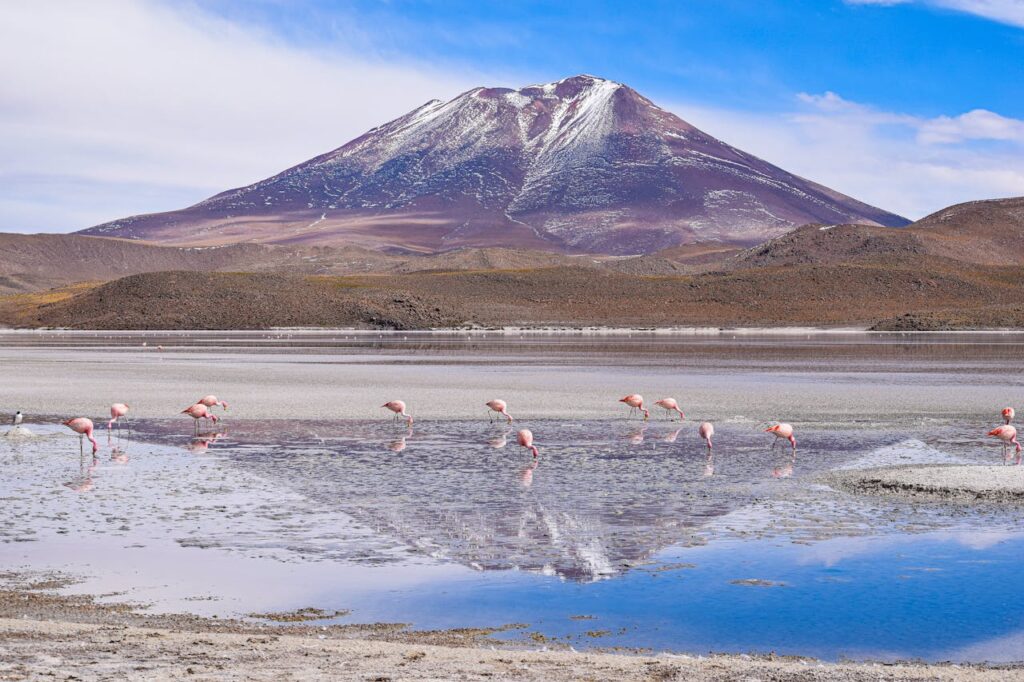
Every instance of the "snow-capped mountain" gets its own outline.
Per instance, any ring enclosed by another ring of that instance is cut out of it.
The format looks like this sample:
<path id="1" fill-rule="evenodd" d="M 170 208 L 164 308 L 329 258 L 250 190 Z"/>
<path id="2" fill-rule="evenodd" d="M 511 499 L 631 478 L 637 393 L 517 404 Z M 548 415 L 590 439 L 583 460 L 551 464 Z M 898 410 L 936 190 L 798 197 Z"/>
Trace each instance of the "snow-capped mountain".
<path id="1" fill-rule="evenodd" d="M 127 218 L 88 229 L 85 234 L 145 239 L 182 244 L 217 244 L 249 240 L 273 243 L 354 243 L 366 246 L 436 251 L 463 246 L 512 246 L 595 253 L 643 253 L 689 242 L 714 241 L 742 244 L 758 243 L 806 222 L 902 225 L 909 221 L 787 172 L 709 136 L 620 83 L 583 75 L 519 89 L 476 88 L 448 102 L 432 101 L 328 153 L 249 186 L 221 193 L 185 210 Z"/>

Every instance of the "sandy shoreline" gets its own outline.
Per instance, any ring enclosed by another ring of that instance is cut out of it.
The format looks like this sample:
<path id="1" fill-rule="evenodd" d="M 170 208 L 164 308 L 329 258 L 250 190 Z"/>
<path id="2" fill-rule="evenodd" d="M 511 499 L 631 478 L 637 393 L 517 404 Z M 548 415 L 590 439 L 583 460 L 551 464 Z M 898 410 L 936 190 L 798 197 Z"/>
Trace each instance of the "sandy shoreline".
<path id="1" fill-rule="evenodd" d="M 825 663 L 808 658 L 767 656 L 586 653 L 506 648 L 487 638 L 488 630 L 413 633 L 395 625 L 318 627 L 310 624 L 286 628 L 234 621 L 219 621 L 187 616 L 146 617 L 123 605 L 98 605 L 88 598 L 59 596 L 29 584 L 21 589 L 0 591 L 0 680 L 25 680 L 73 674 L 75 679 L 98 680 L 142 679 L 251 680 L 371 679 L 375 680 L 506 679 L 535 680 L 812 680 L 939 680 L 977 682 L 1024 679 L 1024 669 L 1017 665 L 994 666 L 857 663 Z"/>

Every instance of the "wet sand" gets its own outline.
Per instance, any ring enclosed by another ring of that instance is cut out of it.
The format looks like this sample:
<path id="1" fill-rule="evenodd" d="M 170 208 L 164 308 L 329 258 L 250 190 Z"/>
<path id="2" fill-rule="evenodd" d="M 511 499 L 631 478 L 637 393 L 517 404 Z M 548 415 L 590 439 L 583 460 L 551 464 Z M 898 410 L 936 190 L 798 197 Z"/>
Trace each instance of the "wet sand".
<path id="1" fill-rule="evenodd" d="M 840 489 L 856 493 L 894 496 L 912 500 L 929 500 L 967 503 L 979 501 L 1024 504 L 1024 466 L 978 466 L 949 464 L 945 465 L 923 465 L 836 472 L 825 478 L 829 483 Z"/>

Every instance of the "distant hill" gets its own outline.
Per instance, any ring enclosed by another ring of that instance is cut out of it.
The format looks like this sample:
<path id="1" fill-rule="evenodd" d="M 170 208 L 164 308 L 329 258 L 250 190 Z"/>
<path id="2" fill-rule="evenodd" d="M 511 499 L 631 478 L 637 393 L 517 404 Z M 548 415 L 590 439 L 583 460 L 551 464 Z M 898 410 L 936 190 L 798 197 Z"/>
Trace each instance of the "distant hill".
<path id="1" fill-rule="evenodd" d="M 536 250 L 466 248 L 433 255 L 397 256 L 356 247 L 312 247 L 248 244 L 211 248 L 178 248 L 114 239 L 67 235 L 0 235 L 0 282 L 20 295 L 0 296 L 0 324 L 31 327 L 174 329 L 263 328 L 270 326 L 348 326 L 407 329 L 472 325 L 484 327 L 514 325 L 704 326 L 848 325 L 890 330 L 989 328 L 1024 328 L 1024 242 L 1021 238 L 1023 199 L 1006 199 L 953 206 L 903 229 L 861 225 L 806 225 L 746 250 L 721 244 L 684 245 L 643 256 L 566 255 Z M 91 283 L 39 292 L 45 282 L 65 285 L 83 281 Z"/>
<path id="2" fill-rule="evenodd" d="M 911 264 L 933 258 L 983 265 L 1019 265 L 1024 262 L 1024 197 L 964 203 L 952 206 L 930 215 L 900 230 L 860 225 L 807 225 L 718 262 L 719 267 L 746 268 L 800 264 L 849 263 L 871 261 L 897 262 Z"/>
<path id="3" fill-rule="evenodd" d="M 647 254 L 677 245 L 704 242 L 751 246 L 805 223 L 860 223 L 902 226 L 907 220 L 790 173 L 716 139 L 661 108 L 625 85 L 583 74 L 553 83 L 513 89 L 479 87 L 446 102 L 435 100 L 332 151 L 249 186 L 227 191 L 183 210 L 125 218 L 87 229 L 82 234 L 146 240 L 177 245 L 220 245 L 246 241 L 298 245 L 334 245 L 342 243 L 409 252 L 440 252 L 462 247 L 506 247 L 574 253 Z"/>

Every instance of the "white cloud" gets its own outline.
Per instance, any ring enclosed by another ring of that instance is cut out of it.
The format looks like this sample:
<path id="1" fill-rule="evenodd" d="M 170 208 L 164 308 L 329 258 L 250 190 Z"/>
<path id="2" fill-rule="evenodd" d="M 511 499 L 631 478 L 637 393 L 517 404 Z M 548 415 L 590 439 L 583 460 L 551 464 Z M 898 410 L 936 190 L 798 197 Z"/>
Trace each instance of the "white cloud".
<path id="1" fill-rule="evenodd" d="M 953 117 L 923 118 L 897 112 L 889 112 L 845 99 L 836 93 L 798 95 L 795 110 L 783 115 L 736 112 L 685 104 L 668 107 L 693 124 L 735 146 L 788 170 L 861 200 L 914 219 L 955 203 L 979 199 L 1024 195 L 1024 137 L 1021 133 L 1024 122 L 980 110 Z"/>
<path id="2" fill-rule="evenodd" d="M 853 5 L 892 6 L 909 4 L 913 3 L 935 7 L 973 15 L 997 22 L 1020 27 L 1024 27 L 1024 0 L 844 0 L 846 4 Z"/>
<path id="3" fill-rule="evenodd" d="M 932 4 L 940 7 L 974 15 L 1002 23 L 1020 27 L 1024 27 L 1024 0 L 927 0 Z"/>
<path id="4" fill-rule="evenodd" d="M 943 116 L 924 121 L 920 125 L 917 138 L 924 143 L 956 143 L 968 140 L 1000 140 L 1024 143 L 1024 121 L 1003 116 L 980 108 L 955 117 Z"/>
<path id="5" fill-rule="evenodd" d="M 480 76 L 436 71 L 428 67 L 383 62 L 368 55 L 297 48 L 251 28 L 224 21 L 185 4 L 176 9 L 156 3 L 105 0 L 86 3 L 9 0 L 0 4 L 0 229 L 68 231 L 136 212 L 177 208 L 233 186 L 247 184 L 344 143 L 368 129 L 436 97 L 450 97 L 480 82 Z"/>

